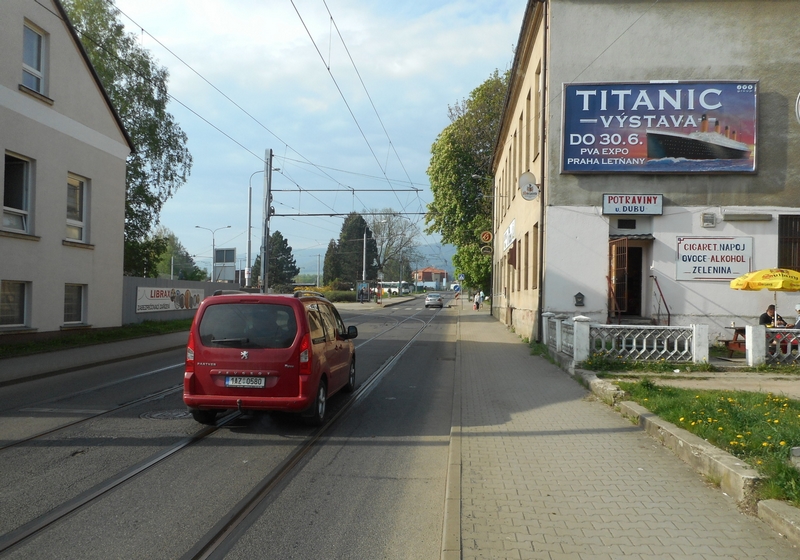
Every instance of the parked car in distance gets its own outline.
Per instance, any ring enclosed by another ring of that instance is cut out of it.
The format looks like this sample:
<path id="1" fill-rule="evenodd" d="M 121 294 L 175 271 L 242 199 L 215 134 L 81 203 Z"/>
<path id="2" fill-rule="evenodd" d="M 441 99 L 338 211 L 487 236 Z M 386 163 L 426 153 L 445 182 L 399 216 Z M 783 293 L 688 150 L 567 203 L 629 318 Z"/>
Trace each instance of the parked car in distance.
<path id="1" fill-rule="evenodd" d="M 432 307 L 436 307 L 443 308 L 443 298 L 441 294 L 437 292 L 431 292 L 426 295 L 425 304 L 426 308 Z"/>
<path id="2" fill-rule="evenodd" d="M 353 391 L 356 385 L 355 352 L 352 340 L 358 336 L 357 327 L 346 328 L 335 306 L 320 294 L 299 291 L 292 295 L 272 295 L 229 292 L 206 298 L 198 308 L 190 331 L 186 354 L 183 398 L 196 422 L 212 425 L 219 411 L 230 409 L 299 412 L 309 424 L 318 425 L 324 421 L 327 399 L 340 390 Z"/>

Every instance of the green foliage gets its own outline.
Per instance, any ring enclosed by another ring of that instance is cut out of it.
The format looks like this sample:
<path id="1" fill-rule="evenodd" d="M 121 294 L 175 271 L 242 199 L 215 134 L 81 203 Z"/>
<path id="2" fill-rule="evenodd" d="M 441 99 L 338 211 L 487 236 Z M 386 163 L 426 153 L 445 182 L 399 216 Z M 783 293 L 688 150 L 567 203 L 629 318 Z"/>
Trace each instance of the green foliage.
<path id="1" fill-rule="evenodd" d="M 150 232 L 157 225 L 162 206 L 186 180 L 191 169 L 192 159 L 187 147 L 187 137 L 167 109 L 169 98 L 167 89 L 168 71 L 158 65 L 149 52 L 140 46 L 135 35 L 126 33 L 117 17 L 119 13 L 112 3 L 102 0 L 63 0 L 63 4 L 102 83 L 137 150 L 128 157 L 126 179 L 125 240 L 124 273 L 133 276 L 156 276 L 158 262 L 167 246 Z"/>
<path id="2" fill-rule="evenodd" d="M 298 273 L 299 269 L 296 265 L 291 246 L 288 245 L 288 241 L 284 238 L 280 231 L 277 230 L 270 235 L 269 248 L 269 259 L 268 282 L 270 287 L 287 286 L 291 284 L 294 278 Z"/>
<path id="3" fill-rule="evenodd" d="M 579 368 L 598 372 L 625 371 L 648 372 L 672 372 L 678 368 L 682 372 L 706 372 L 717 370 L 713 365 L 706 363 L 682 363 L 670 362 L 663 359 L 656 361 L 646 361 L 628 360 L 616 354 L 606 351 L 594 352 L 586 361 L 578 364 Z"/>
<path id="4" fill-rule="evenodd" d="M 371 231 L 363 217 L 359 213 L 351 212 L 344 220 L 337 245 L 336 253 L 339 270 L 339 274 L 330 278 L 339 278 L 347 282 L 356 282 L 362 280 L 364 259 L 366 261 L 366 280 L 375 280 L 377 276 L 377 269 L 376 260 L 378 255 L 376 242 Z M 366 230 L 366 260 L 364 256 L 364 238 Z M 326 278 L 330 277 L 326 273 Z"/>
<path id="5" fill-rule="evenodd" d="M 457 250 L 453 262 L 457 270 L 465 274 L 465 283 L 488 292 L 491 272 L 491 256 L 480 254 L 480 232 L 492 229 L 492 193 L 491 166 L 494 147 L 499 130 L 508 82 L 508 74 L 500 75 L 496 69 L 489 79 L 472 91 L 469 98 L 449 108 L 450 124 L 440 134 L 432 146 L 428 172 L 433 199 L 426 217 L 426 233 L 440 233 L 443 242 L 456 246 Z"/>
<path id="6" fill-rule="evenodd" d="M 183 331 L 188 331 L 191 325 L 192 319 L 182 319 L 171 321 L 150 321 L 113 328 L 80 330 L 57 333 L 47 333 L 48 336 L 37 337 L 31 340 L 10 341 L 7 337 L 0 344 L 0 358 L 8 358 L 81 347 L 104 343 Z"/>
<path id="7" fill-rule="evenodd" d="M 772 394 L 749 392 L 691 390 L 659 385 L 650 378 L 636 383 L 619 383 L 620 388 L 626 391 L 630 398 L 660 417 L 706 440 L 710 443 L 746 461 L 769 480 L 759 488 L 760 497 L 787 500 L 800 506 L 800 472 L 789 463 L 789 455 L 792 447 L 800 446 L 800 402 Z"/>
<path id="8" fill-rule="evenodd" d="M 206 280 L 208 276 L 204 270 L 196 266 L 192 257 L 180 242 L 175 234 L 167 228 L 160 226 L 156 232 L 156 237 L 164 239 L 166 243 L 165 251 L 161 254 L 157 266 L 157 272 L 159 277 L 169 278 L 172 275 L 175 279 L 201 281 Z"/>
<path id="9" fill-rule="evenodd" d="M 331 239 L 324 257 L 323 272 L 323 284 L 327 286 L 331 284 L 336 280 L 341 279 L 341 268 L 339 263 L 338 244 L 334 239 Z"/>

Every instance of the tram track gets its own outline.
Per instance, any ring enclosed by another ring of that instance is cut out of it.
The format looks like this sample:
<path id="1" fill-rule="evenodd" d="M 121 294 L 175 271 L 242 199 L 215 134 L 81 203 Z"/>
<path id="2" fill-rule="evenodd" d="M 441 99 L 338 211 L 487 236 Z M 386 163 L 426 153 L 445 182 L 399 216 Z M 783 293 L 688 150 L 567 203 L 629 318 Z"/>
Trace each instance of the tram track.
<path id="1" fill-rule="evenodd" d="M 438 311 L 426 321 L 417 317 L 418 312 L 399 321 L 359 344 L 360 348 L 410 321 L 418 321 L 422 324 L 419 329 L 405 344 L 370 375 L 324 425 L 314 431 L 289 455 L 274 468 L 226 515 L 188 552 L 185 558 L 208 558 L 233 540 L 235 535 L 246 527 L 254 509 L 265 500 L 280 482 L 290 476 L 305 456 L 309 454 L 321 437 L 359 402 L 366 397 L 437 315 Z M 34 536 L 43 532 L 63 519 L 87 507 L 93 502 L 185 449 L 208 437 L 234 420 L 242 416 L 241 412 L 233 412 L 217 420 L 215 425 L 206 427 L 114 475 L 0 537 L 0 556 L 18 547 Z M 10 443 L 0 447 L 0 451 L 26 443 L 109 414 L 175 393 L 182 388 L 178 385 L 128 402 L 121 405 L 52 429 Z M 101 388 L 85 389 L 81 393 Z"/>

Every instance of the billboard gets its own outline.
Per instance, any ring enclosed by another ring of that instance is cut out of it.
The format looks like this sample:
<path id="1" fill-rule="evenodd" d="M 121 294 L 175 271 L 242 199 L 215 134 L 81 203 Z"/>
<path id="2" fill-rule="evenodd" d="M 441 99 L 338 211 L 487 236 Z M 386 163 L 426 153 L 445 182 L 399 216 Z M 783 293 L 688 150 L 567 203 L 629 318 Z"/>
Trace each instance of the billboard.
<path id="1" fill-rule="evenodd" d="M 756 171 L 757 81 L 664 81 L 654 82 L 564 84 L 563 93 L 562 158 L 561 173 L 752 173 Z"/>
<path id="2" fill-rule="evenodd" d="M 205 297 L 203 290 L 148 287 L 138 287 L 137 292 L 136 313 L 141 313 L 165 311 L 172 311 L 184 309 L 192 309 L 198 307 Z"/>

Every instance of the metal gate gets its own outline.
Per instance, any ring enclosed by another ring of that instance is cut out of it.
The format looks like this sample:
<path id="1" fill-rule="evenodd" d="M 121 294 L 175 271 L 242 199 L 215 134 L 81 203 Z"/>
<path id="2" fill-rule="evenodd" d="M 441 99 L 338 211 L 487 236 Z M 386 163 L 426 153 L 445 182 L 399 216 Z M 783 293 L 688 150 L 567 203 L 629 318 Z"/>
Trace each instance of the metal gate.
<path id="1" fill-rule="evenodd" d="M 628 237 L 609 240 L 609 270 L 608 283 L 609 287 L 608 300 L 608 310 L 609 318 L 628 312 Z"/>

